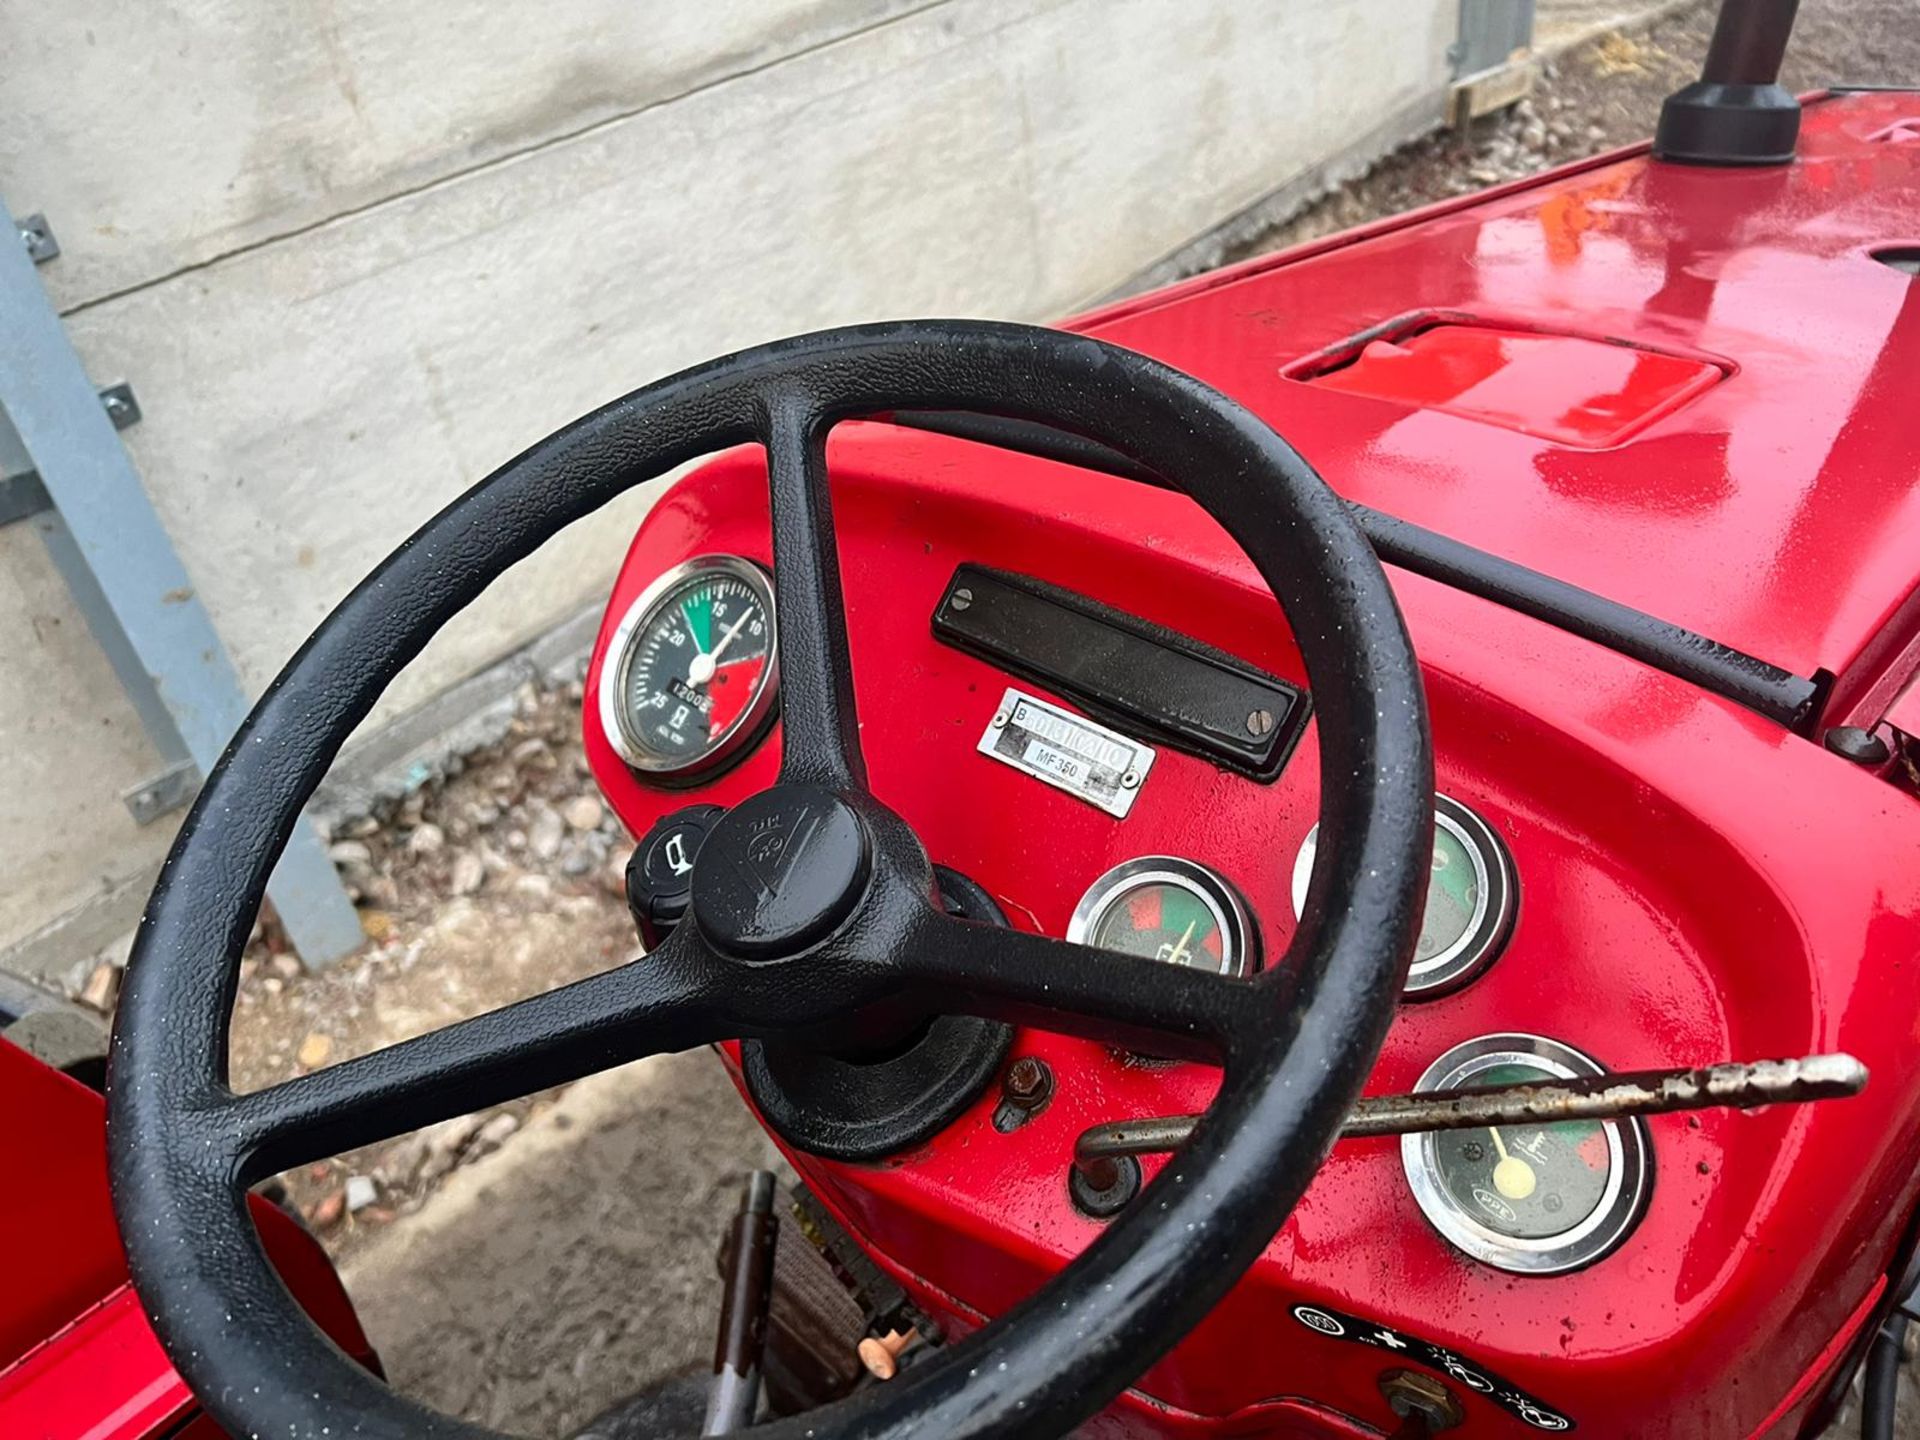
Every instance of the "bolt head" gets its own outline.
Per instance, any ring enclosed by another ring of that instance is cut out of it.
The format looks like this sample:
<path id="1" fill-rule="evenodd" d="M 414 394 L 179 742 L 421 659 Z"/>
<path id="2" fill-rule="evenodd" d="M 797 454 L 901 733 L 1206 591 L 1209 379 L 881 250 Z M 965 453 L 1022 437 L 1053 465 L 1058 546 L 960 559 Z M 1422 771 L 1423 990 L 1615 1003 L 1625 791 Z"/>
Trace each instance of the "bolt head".
<path id="1" fill-rule="evenodd" d="M 1249 734 L 1255 737 L 1261 737 L 1270 733 L 1274 725 L 1274 717 L 1272 711 L 1262 708 L 1251 712 L 1247 718 L 1246 727 Z"/>
<path id="2" fill-rule="evenodd" d="M 974 598 L 970 589 L 964 587 L 955 591 L 951 598 L 950 607 L 957 611 L 963 611 L 969 608 Z"/>
<path id="3" fill-rule="evenodd" d="M 1028 1056 L 1017 1059 L 1010 1067 L 1006 1076 L 1004 1087 L 1008 1097 L 1016 1099 L 1034 1099 L 1049 1089 L 1051 1076 L 1048 1067 L 1036 1058 Z"/>
<path id="4" fill-rule="evenodd" d="M 1129 770 L 1122 775 L 1120 783 L 1123 788 L 1131 790 L 1137 788 L 1141 782 L 1141 778 L 1137 771 Z"/>

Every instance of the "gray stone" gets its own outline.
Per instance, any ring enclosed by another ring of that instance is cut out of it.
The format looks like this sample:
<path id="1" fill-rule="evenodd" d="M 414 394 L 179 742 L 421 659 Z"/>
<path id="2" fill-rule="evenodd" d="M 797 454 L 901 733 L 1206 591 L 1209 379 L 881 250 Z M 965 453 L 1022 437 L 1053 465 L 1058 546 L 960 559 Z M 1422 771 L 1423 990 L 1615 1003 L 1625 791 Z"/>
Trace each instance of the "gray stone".
<path id="1" fill-rule="evenodd" d="M 503 1111 L 486 1120 L 473 1137 L 472 1149 L 478 1154 L 496 1149 L 520 1128 L 520 1118 L 511 1111 Z"/>
<path id="2" fill-rule="evenodd" d="M 445 847 L 446 839 L 445 832 L 439 825 L 429 822 L 422 822 L 408 835 L 407 846 L 409 853 L 417 855 L 428 855 L 436 853 Z"/>
<path id="3" fill-rule="evenodd" d="M 449 887 L 454 896 L 469 895 L 478 891 L 485 882 L 485 864 L 478 855 L 470 851 L 465 851 L 456 856 L 451 869 Z"/>
<path id="4" fill-rule="evenodd" d="M 565 832 L 565 823 L 560 814 L 542 802 L 535 811 L 527 833 L 527 843 L 535 857 L 544 860 L 550 860 L 557 854 Z"/>

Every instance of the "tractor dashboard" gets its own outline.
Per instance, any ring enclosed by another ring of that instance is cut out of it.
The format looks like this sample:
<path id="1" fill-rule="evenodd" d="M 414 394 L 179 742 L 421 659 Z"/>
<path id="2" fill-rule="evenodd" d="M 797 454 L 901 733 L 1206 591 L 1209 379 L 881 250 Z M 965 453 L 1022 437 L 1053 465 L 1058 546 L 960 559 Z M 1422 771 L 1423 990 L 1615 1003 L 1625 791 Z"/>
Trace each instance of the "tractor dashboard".
<path id="1" fill-rule="evenodd" d="M 1920 624 L 1920 442 L 1905 415 L 1920 356 L 1920 286 L 1876 257 L 1920 234 L 1920 155 L 1910 94 L 1846 94 L 1808 105 L 1799 165 L 1702 177 L 1627 152 L 1197 280 L 1074 323 L 1187 370 L 1269 419 L 1348 501 L 1383 557 L 1422 667 L 1436 759 L 1435 845 L 1421 942 L 1369 1095 L 1848 1051 L 1874 1078 L 1846 1102 L 1342 1140 L 1249 1276 L 1136 1389 L 1168 1435 L 1209 1416 L 1319 1436 L 1387 1424 L 1380 1374 L 1415 1359 L 1509 1432 L 1702 1433 L 1731 1403 L 1750 1434 L 1809 1415 L 1883 1294 L 1920 1147 L 1911 1020 L 1920 1010 L 1920 801 L 1899 778 Z M 1195 504 L 1061 438 L 905 415 L 839 424 L 827 450 L 861 739 L 874 795 L 922 836 L 951 909 L 1018 928 L 1239 976 L 1286 956 L 1316 858 L 1321 724 L 1293 631 L 1252 564 Z M 1218 1071 L 1031 1029 L 936 1020 L 878 1052 L 821 1056 L 766 1041 L 724 1047 L 736 1080 L 816 1194 L 920 1305 L 958 1333 L 1017 1304 L 1100 1234 L 1117 1198 L 1072 1162 L 1090 1128 L 1206 1110 Z M 646 517 L 615 588 L 589 677 L 588 753 L 601 786 L 643 846 L 650 896 L 670 895 L 711 817 L 771 784 L 780 765 L 779 658 L 764 460 L 732 451 L 678 482 Z"/>

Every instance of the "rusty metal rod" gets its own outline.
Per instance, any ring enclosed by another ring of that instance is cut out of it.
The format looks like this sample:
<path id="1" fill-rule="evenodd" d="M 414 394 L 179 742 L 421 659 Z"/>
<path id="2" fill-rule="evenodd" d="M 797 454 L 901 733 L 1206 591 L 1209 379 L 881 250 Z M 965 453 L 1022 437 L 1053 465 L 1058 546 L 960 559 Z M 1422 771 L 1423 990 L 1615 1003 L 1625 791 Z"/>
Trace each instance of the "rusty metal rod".
<path id="1" fill-rule="evenodd" d="M 713 1374 L 701 1436 L 720 1436 L 742 1431 L 753 1425 L 761 1387 L 761 1362 L 770 1307 L 778 1226 L 772 1210 L 778 1184 L 772 1172 L 757 1170 L 749 1175 L 739 1211 L 733 1221 L 724 1279 L 723 1304 L 714 1357 Z"/>
<path id="2" fill-rule="evenodd" d="M 1340 1139 L 1571 1120 L 1599 1120 L 1727 1106 L 1744 1108 L 1842 1098 L 1859 1093 L 1868 1081 L 1868 1069 L 1851 1054 L 1825 1054 L 1793 1059 L 1730 1063 L 1695 1069 L 1650 1070 L 1510 1086 L 1476 1087 L 1362 1098 L 1340 1133 Z M 1200 1116 L 1180 1115 L 1111 1122 L 1089 1128 L 1076 1141 L 1074 1163 L 1092 1188 L 1105 1189 L 1115 1183 L 1114 1162 L 1123 1157 L 1173 1152 L 1189 1138 Z"/>

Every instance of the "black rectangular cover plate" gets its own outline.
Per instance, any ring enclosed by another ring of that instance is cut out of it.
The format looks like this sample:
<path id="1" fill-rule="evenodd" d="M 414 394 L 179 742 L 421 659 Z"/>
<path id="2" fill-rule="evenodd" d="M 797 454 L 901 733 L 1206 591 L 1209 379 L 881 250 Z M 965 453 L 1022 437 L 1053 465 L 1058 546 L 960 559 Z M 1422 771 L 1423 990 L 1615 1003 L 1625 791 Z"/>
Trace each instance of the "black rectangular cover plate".
<path id="1" fill-rule="evenodd" d="M 931 619 L 936 638 L 1067 697 L 1116 729 L 1202 758 L 1264 783 L 1279 776 L 1305 725 L 1312 706 L 1305 690 L 1213 647 L 1071 591 L 1022 575 L 964 563 L 956 570 Z"/>

